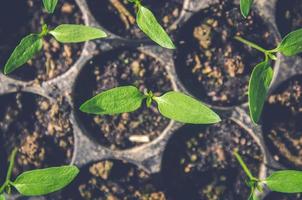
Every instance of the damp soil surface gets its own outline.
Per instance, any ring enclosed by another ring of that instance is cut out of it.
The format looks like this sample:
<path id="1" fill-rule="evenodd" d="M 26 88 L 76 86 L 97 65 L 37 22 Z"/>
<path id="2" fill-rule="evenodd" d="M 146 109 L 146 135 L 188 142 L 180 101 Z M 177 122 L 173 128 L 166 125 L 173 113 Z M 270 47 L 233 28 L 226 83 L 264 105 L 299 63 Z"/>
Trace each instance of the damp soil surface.
<path id="1" fill-rule="evenodd" d="M 186 199 L 195 200 L 222 200 L 247 199 L 250 191 L 245 182 L 247 178 L 245 174 L 232 154 L 236 148 L 255 177 L 258 176 L 260 166 L 263 160 L 263 156 L 259 146 L 247 132 L 234 122 L 230 120 L 226 120 L 216 125 L 206 126 L 185 126 L 177 131 L 168 144 L 163 158 L 162 171 L 168 198 L 175 200 L 182 200 Z"/>
<path id="2" fill-rule="evenodd" d="M 271 192 L 271 193 L 267 195 L 264 199 L 265 200 L 301 200 L 302 196 L 301 194 L 284 194 L 275 192 Z"/>
<path id="3" fill-rule="evenodd" d="M 136 9 L 133 3 L 129 2 L 129 0 L 105 0 L 101 1 L 91 0 L 86 1 L 93 15 L 100 24 L 102 26 L 114 34 L 129 39 L 140 39 L 145 36 L 136 24 Z M 142 5 L 150 9 L 153 13 L 161 25 L 166 29 L 170 27 L 178 18 L 181 12 L 183 5 L 183 0 L 143 0 Z"/>
<path id="4" fill-rule="evenodd" d="M 252 10 L 250 15 L 246 20 L 242 17 L 238 8 L 229 1 L 222 1 L 218 4 L 215 4 L 208 8 L 194 15 L 180 30 L 178 34 L 177 44 L 177 49 L 174 55 L 177 75 L 185 88 L 195 96 L 212 105 L 219 106 L 232 106 L 239 105 L 247 101 L 248 81 L 251 73 L 256 64 L 265 59 L 263 54 L 235 40 L 233 36 L 240 36 L 265 48 L 270 49 L 275 46 L 275 38 L 268 26 L 256 12 Z"/>
<path id="5" fill-rule="evenodd" d="M 24 171 L 52 166 L 59 166 L 70 163 L 73 153 L 74 138 L 71 124 L 68 117 L 70 111 L 69 107 L 64 104 L 64 99 L 58 99 L 58 103 L 52 103 L 48 100 L 46 98 L 27 93 L 16 93 L 3 96 L 0 97 L 1 104 L 0 109 L 0 160 L 1 176 L 5 175 L 8 165 L 8 158 L 13 148 L 18 148 L 18 151 L 15 163 L 15 167 L 13 173 L 14 177 Z"/>
<path id="6" fill-rule="evenodd" d="M 302 123 L 301 125 L 302 117 L 302 76 L 295 76 L 280 85 L 269 97 L 264 107 L 263 116 L 263 128 L 264 136 L 266 144 L 274 159 L 278 162 L 284 165 L 289 168 L 293 168 L 302 169 Z"/>
<path id="7" fill-rule="evenodd" d="M 119 86 L 132 85 L 138 87 L 140 91 L 149 90 L 153 91 L 158 96 L 165 92 L 172 90 L 171 82 L 164 65 L 157 61 L 153 58 L 145 54 L 135 50 L 118 50 L 105 53 L 90 61 L 85 67 L 77 81 L 75 91 L 75 103 L 76 107 L 80 107 L 80 105 L 100 92 Z M 148 107 L 143 103 L 141 108 L 135 112 L 109 116 L 111 115 L 90 115 L 79 112 L 79 118 L 81 122 L 99 143 L 111 149 L 124 149 L 138 146 L 151 141 L 158 137 L 169 124 L 169 120 L 161 116 L 155 106 Z"/>
<path id="8" fill-rule="evenodd" d="M 76 179 L 63 193 L 63 199 L 82 199 L 93 200 L 97 199 L 116 200 L 166 200 L 165 193 L 161 190 L 159 177 L 155 175 L 151 175 L 133 165 L 119 161 L 106 160 L 91 164 L 81 169 L 79 176 Z"/>
<path id="9" fill-rule="evenodd" d="M 298 0 L 291 0 L 290 2 L 286 0 L 278 0 L 276 6 L 276 20 L 278 28 L 280 32 L 283 37 L 290 32 L 298 29 L 302 27 L 302 12 L 301 14 L 302 6 L 302 1 Z"/>
<path id="10" fill-rule="evenodd" d="M 22 38 L 31 33 L 39 33 L 41 30 L 41 21 L 44 20 L 51 30 L 52 29 L 61 24 L 83 24 L 82 15 L 74 0 L 65 0 L 59 1 L 54 14 L 47 14 L 43 9 L 42 1 L 38 0 L 25 0 L 21 1 L 15 0 L 4 0 L 6 1 L 1 3 L 6 6 L 1 6 L 0 11 L 0 62 L 1 66 L 4 66 L 9 57 Z M 34 80 L 43 81 L 51 79 L 65 72 L 74 64 L 81 54 L 83 44 L 62 44 L 58 42 L 51 36 L 47 36 L 44 40 L 42 50 L 35 57 L 20 68 L 11 73 L 10 76 L 25 81 Z"/>

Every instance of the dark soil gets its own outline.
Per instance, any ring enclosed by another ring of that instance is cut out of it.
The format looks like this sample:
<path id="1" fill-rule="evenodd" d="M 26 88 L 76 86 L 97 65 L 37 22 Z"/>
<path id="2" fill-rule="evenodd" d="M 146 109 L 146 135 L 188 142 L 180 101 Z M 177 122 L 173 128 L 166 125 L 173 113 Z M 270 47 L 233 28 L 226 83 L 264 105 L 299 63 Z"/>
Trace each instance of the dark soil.
<path id="1" fill-rule="evenodd" d="M 2 175 L 6 173 L 8 158 L 13 148 L 18 147 L 18 153 L 16 159 L 16 163 L 13 174 L 15 176 L 25 171 L 33 169 L 49 167 L 50 166 L 58 166 L 70 163 L 73 153 L 73 148 L 74 141 L 71 123 L 68 118 L 70 110 L 64 103 L 64 99 L 58 99 L 58 103 L 51 103 L 47 99 L 27 93 L 17 93 L 0 97 L 1 106 L 0 107 L 0 146 L 1 150 L 0 165 Z"/>
<path id="2" fill-rule="evenodd" d="M 152 58 L 135 50 L 119 50 L 109 52 L 97 57 L 89 62 L 77 81 L 75 92 L 76 107 L 78 107 L 87 100 L 101 92 L 118 86 L 135 85 L 142 91 L 147 89 L 155 92 L 155 95 L 159 95 L 165 92 L 172 90 L 170 79 L 165 69 L 164 65 Z M 153 140 L 159 136 L 169 123 L 169 120 L 161 116 L 158 112 L 156 107 L 146 108 L 144 103 L 142 108 L 132 113 L 127 113 L 111 116 L 107 115 L 103 116 L 85 114 L 80 112 L 79 114 L 81 121 L 88 130 L 100 144 L 104 145 L 112 149 L 124 149 L 140 145 Z"/>
<path id="3" fill-rule="evenodd" d="M 1 56 L 0 61 L 1 66 L 4 66 L 9 57 L 22 38 L 31 33 L 39 33 L 41 30 L 41 22 L 43 19 L 50 29 L 62 24 L 83 24 L 82 15 L 74 0 L 65 0 L 59 1 L 57 8 L 53 15 L 48 14 L 43 10 L 42 1 L 40 0 L 25 0 L 21 1 L 15 0 L 4 0 L 6 1 L 1 3 L 6 6 L 0 6 L 0 52 Z M 65 72 L 74 64 L 81 54 L 83 44 L 60 44 L 52 36 L 48 36 L 44 39 L 42 51 L 26 64 L 12 73 L 11 74 L 12 77 L 26 81 L 36 79 L 39 81 L 43 81 L 51 79 Z"/>
<path id="4" fill-rule="evenodd" d="M 221 123 L 210 126 L 185 126 L 176 132 L 169 143 L 163 158 L 163 175 L 168 191 L 167 196 L 174 200 L 182 200 L 186 199 L 195 200 L 243 200 L 248 198 L 249 194 L 249 189 L 244 182 L 248 179 L 233 155 L 234 149 L 238 149 L 238 151 L 251 170 L 254 176 L 258 176 L 260 163 L 262 162 L 263 158 L 260 148 L 254 141 L 250 135 L 238 125 L 230 120 L 226 120 Z"/>
<path id="5" fill-rule="evenodd" d="M 269 97 L 267 102 L 265 105 L 263 113 L 263 128 L 265 141 L 268 148 L 276 161 L 277 161 L 288 167 L 293 168 L 302 169 L 302 123 L 301 125 L 302 117 L 302 76 L 296 76 L 291 79 L 285 82 Z"/>
<path id="6" fill-rule="evenodd" d="M 291 0 L 290 2 L 287 0 L 279 0 L 277 1 L 276 10 L 276 20 L 278 28 L 280 32 L 283 37 L 290 32 L 298 29 L 302 27 L 302 15 L 301 11 L 302 7 L 302 2 L 299 0 Z"/>
<path id="7" fill-rule="evenodd" d="M 116 200 L 166 200 L 164 192 L 160 188 L 159 177 L 155 176 L 156 175 L 151 176 L 147 173 L 130 164 L 124 163 L 120 161 L 115 161 L 107 160 L 95 163 L 81 169 L 80 174 L 71 186 L 65 191 L 63 191 L 64 199 L 86 199 L 93 200 L 97 199 Z"/>
<path id="8" fill-rule="evenodd" d="M 264 200 L 300 200 L 302 199 L 302 195 L 300 194 L 285 194 L 273 192 L 271 193 L 266 197 L 265 196 Z"/>
<path id="9" fill-rule="evenodd" d="M 219 106 L 230 106 L 239 105 L 247 101 L 248 80 L 255 65 L 265 59 L 263 54 L 235 40 L 234 36 L 240 36 L 250 41 L 252 41 L 268 49 L 275 47 L 276 39 L 269 28 L 257 13 L 252 11 L 249 17 L 245 20 L 241 15 L 239 9 L 228 1 L 223 1 L 219 4 L 215 4 L 207 9 L 203 10 L 192 17 L 180 30 L 177 43 L 178 49 L 175 53 L 175 58 L 176 70 L 179 78 L 186 88 L 195 96 L 212 105 Z"/>
<path id="10" fill-rule="evenodd" d="M 101 0 L 103 1 L 88 0 L 87 2 L 92 13 L 96 19 L 104 28 L 117 35 L 123 37 L 130 39 L 139 39 L 144 37 L 144 34 L 140 30 L 136 24 L 136 13 L 134 5 L 127 0 Z M 176 20 L 179 16 L 181 12 L 182 8 L 183 0 L 143 0 L 141 4 L 150 9 L 158 20 L 161 25 L 166 29 L 170 27 Z"/>

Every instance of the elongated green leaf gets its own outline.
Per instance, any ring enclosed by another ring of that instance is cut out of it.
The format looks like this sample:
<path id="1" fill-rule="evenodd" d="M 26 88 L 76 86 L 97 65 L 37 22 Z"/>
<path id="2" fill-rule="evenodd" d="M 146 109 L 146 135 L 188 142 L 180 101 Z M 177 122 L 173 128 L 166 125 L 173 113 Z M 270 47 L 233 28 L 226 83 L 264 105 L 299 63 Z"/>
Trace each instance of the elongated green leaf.
<path id="1" fill-rule="evenodd" d="M 123 87 L 119 87 L 109 90 L 108 90 L 97 95 L 91 99 L 85 102 L 79 109 L 83 112 L 94 114 L 104 115 L 105 114 L 116 114 L 135 111 L 136 110 L 141 107 L 142 102 L 145 97 L 144 96 L 136 87 L 132 86 L 121 86 Z"/>
<path id="2" fill-rule="evenodd" d="M 276 192 L 289 193 L 298 193 L 302 192 L 302 173 L 301 171 L 289 170 L 281 170 L 283 171 L 279 171 L 275 172 L 270 176 L 266 179 L 264 183 L 268 186 L 269 189 Z"/>
<path id="3" fill-rule="evenodd" d="M 4 73 L 6 74 L 10 73 L 24 64 L 29 60 L 32 58 L 41 50 L 43 42 L 41 37 L 39 35 L 35 34 L 30 34 L 21 40 L 20 44 L 16 47 L 7 62 L 4 69 Z"/>
<path id="4" fill-rule="evenodd" d="M 43 4 L 45 9 L 46 9 L 48 13 L 53 13 L 55 9 L 58 2 L 58 0 L 43 0 Z"/>
<path id="5" fill-rule="evenodd" d="M 240 0 L 240 8 L 242 15 L 246 18 L 249 14 L 251 7 L 253 3 L 253 0 Z"/>
<path id="6" fill-rule="evenodd" d="M 83 25 L 65 24 L 61 25 L 60 25 L 53 30 L 52 29 L 49 33 L 55 37 L 59 42 L 66 43 L 74 43 L 83 42 L 95 39 L 102 38 L 106 37 L 107 35 L 105 32 L 97 28 L 87 26 Z"/>
<path id="7" fill-rule="evenodd" d="M 219 116 L 209 108 L 200 102 L 191 97 L 186 95 L 179 92 L 172 91 L 167 93 L 160 97 L 152 97 L 157 102 L 160 113 L 164 116 L 173 120 L 185 123 L 198 124 L 210 124 L 219 122 L 221 120 Z"/>
<path id="8" fill-rule="evenodd" d="M 280 52 L 286 56 L 293 56 L 297 54 L 302 52 L 302 28 L 288 34 L 288 35 L 284 37 L 280 44 L 277 48 Z"/>
<path id="9" fill-rule="evenodd" d="M 5 198 L 4 194 L 1 194 L 0 196 L 0 200 L 5 200 Z"/>
<path id="10" fill-rule="evenodd" d="M 137 23 L 140 29 L 152 40 L 161 46 L 165 48 L 171 49 L 175 49 L 175 47 L 172 41 L 168 35 L 158 22 L 152 12 L 147 8 L 143 6 L 139 6 L 138 12 L 137 15 Z"/>
<path id="11" fill-rule="evenodd" d="M 249 101 L 249 108 L 251 117 L 253 122 L 255 123 L 259 122 L 260 117 L 263 109 L 264 103 L 266 99 L 268 93 L 269 87 L 273 77 L 273 71 L 272 69 L 267 62 L 262 62 L 257 65 L 254 69 L 251 76 L 249 83 L 249 93 L 248 97 Z"/>
<path id="12" fill-rule="evenodd" d="M 34 170 L 25 172 L 18 176 L 12 185 L 17 189 L 19 193 L 25 196 L 36 196 L 48 194 L 59 190 L 63 188 L 73 181 L 79 172 L 78 168 L 74 166 L 64 166 L 60 167 L 53 167 L 51 168 Z"/>

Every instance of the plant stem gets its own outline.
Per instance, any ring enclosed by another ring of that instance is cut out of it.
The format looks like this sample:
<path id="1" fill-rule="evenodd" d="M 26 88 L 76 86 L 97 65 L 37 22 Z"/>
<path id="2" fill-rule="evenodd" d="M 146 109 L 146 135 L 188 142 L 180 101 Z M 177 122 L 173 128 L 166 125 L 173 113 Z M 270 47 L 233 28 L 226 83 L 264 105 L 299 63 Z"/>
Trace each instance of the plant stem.
<path id="1" fill-rule="evenodd" d="M 12 173 L 13 167 L 14 167 L 15 159 L 17 152 L 18 149 L 16 148 L 14 148 L 10 156 L 9 166 L 6 177 L 4 184 L 0 187 L 0 194 L 2 194 L 5 188 L 10 185 L 11 181 L 10 181 Z"/>
<path id="2" fill-rule="evenodd" d="M 254 43 L 251 42 L 239 36 L 235 36 L 234 38 L 239 41 L 249 46 L 262 52 L 265 54 L 267 54 L 267 50 Z"/>
<path id="3" fill-rule="evenodd" d="M 248 177 L 249 177 L 250 180 L 256 180 L 255 176 L 254 178 L 253 176 L 245 163 L 241 157 L 236 150 L 233 152 L 237 160 L 240 164 L 243 169 Z"/>

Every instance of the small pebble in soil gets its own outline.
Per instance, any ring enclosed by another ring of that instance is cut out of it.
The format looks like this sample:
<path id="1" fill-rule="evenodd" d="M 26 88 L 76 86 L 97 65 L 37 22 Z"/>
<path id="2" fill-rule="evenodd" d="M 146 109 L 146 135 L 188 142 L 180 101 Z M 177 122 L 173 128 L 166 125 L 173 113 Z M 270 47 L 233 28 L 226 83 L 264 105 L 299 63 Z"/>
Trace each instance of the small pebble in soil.
<path id="1" fill-rule="evenodd" d="M 260 166 L 263 160 L 263 156 L 259 146 L 247 132 L 233 121 L 225 119 L 222 123 L 210 126 L 186 126 L 178 130 L 172 138 L 167 147 L 163 159 L 163 175 L 165 180 L 165 184 L 168 189 L 167 196 L 172 199 L 177 200 L 189 199 L 192 200 L 218 200 L 222 199 L 226 200 L 243 199 L 247 199 L 249 194 L 249 189 L 245 183 L 247 177 L 232 153 L 236 148 L 254 175 L 258 177 Z"/>

